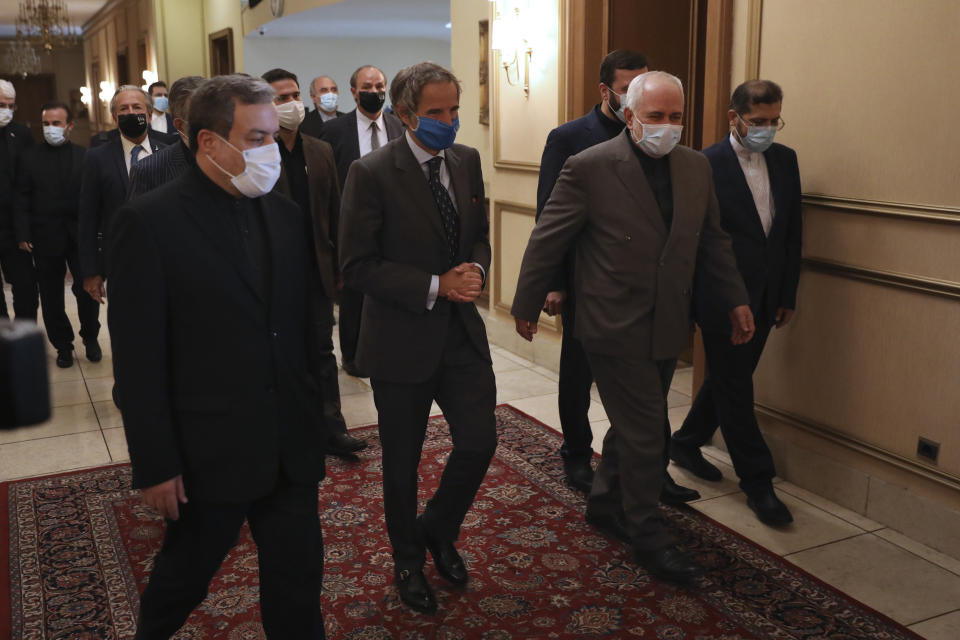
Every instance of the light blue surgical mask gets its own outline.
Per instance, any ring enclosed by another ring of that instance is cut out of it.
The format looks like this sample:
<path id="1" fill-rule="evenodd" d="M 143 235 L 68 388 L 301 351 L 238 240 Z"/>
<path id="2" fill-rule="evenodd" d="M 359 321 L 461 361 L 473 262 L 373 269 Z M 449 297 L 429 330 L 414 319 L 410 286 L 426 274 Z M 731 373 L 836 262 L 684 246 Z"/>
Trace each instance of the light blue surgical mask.
<path id="1" fill-rule="evenodd" d="M 42 129 L 44 139 L 50 146 L 60 146 L 67 142 L 66 132 L 66 128 L 53 126 L 43 126 Z"/>
<path id="2" fill-rule="evenodd" d="M 158 111 L 163 112 L 167 112 L 169 105 L 169 101 L 168 97 L 164 96 L 160 96 L 153 99 L 153 108 Z"/>
<path id="3" fill-rule="evenodd" d="M 762 153 L 768 149 L 772 144 L 776 133 L 778 129 L 776 126 L 757 126 L 751 125 L 745 122 L 740 118 L 746 127 L 747 133 L 743 137 L 737 130 L 737 136 L 743 146 L 748 150 L 752 152 Z"/>
<path id="4" fill-rule="evenodd" d="M 331 92 L 320 95 L 320 106 L 324 111 L 331 112 L 337 108 L 338 104 L 338 94 Z"/>
<path id="5" fill-rule="evenodd" d="M 438 120 L 424 116 L 418 116 L 418 127 L 412 131 L 418 140 L 429 148 L 436 151 L 447 149 L 453 144 L 460 126 L 458 117 L 453 119 L 452 126 Z"/>

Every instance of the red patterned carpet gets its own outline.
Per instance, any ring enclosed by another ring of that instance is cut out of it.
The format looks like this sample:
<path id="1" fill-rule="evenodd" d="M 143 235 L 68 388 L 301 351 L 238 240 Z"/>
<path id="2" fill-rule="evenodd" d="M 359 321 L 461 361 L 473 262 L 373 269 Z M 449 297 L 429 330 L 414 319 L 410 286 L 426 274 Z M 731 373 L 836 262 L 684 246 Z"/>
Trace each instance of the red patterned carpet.
<path id="1" fill-rule="evenodd" d="M 665 640 L 731 640 L 743 638 L 876 639 L 917 638 L 914 634 L 692 510 L 665 510 L 683 546 L 710 570 L 689 590 L 659 583 L 633 564 L 627 547 L 598 534 L 583 522 L 584 499 L 564 485 L 558 455 L 559 435 L 507 405 L 497 409 L 500 448 L 464 526 L 460 548 L 473 576 L 466 589 L 448 587 L 429 562 L 426 575 L 437 590 L 441 610 L 435 618 L 413 614 L 401 605 L 392 583 L 392 562 L 383 524 L 380 455 L 375 427 L 362 430 L 372 445 L 357 462 L 332 461 L 320 494 L 326 554 L 324 609 L 329 638 L 368 639 L 653 638 Z M 124 639 L 133 637 L 138 598 L 151 568 L 151 559 L 162 539 L 163 522 L 147 511 L 131 489 L 129 469 L 126 465 L 1 484 L 4 523 L 0 530 L 0 545 L 9 544 L 9 554 L 0 560 L 0 598 L 0 639 Z M 210 587 L 210 594 L 176 638 L 242 640 L 264 638 L 258 619 L 256 552 L 247 530 Z M 420 471 L 423 501 L 436 485 L 450 446 L 442 417 L 431 420 Z"/>

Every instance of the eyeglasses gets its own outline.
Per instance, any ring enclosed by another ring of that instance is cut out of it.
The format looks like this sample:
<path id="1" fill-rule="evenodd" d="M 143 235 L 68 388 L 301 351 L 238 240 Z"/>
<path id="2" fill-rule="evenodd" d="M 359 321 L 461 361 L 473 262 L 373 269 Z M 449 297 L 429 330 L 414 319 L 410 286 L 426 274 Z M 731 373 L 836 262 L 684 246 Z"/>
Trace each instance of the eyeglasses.
<path id="1" fill-rule="evenodd" d="M 781 131 L 785 126 L 785 121 L 780 117 L 772 119 L 757 118 L 749 120 L 744 120 L 740 114 L 737 114 L 738 119 L 747 126 L 762 127 L 775 127 L 777 131 Z"/>

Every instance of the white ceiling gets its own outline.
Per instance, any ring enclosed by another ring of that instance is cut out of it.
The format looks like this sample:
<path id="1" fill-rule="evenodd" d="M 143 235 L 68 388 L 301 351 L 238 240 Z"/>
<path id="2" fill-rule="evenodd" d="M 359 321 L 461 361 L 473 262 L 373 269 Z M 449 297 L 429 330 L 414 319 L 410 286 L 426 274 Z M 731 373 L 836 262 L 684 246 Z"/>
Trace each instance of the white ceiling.
<path id="1" fill-rule="evenodd" d="M 420 38 L 440 40 L 450 40 L 450 31 L 446 26 L 450 21 L 450 0 L 343 0 L 333 4 L 282 17 L 263 26 L 264 38 L 328 37 L 345 38 Z M 261 37 L 255 32 L 249 37 Z"/>
<path id="2" fill-rule="evenodd" d="M 92 17 L 96 12 L 106 4 L 107 0 L 66 0 L 67 9 L 72 23 L 79 27 Z M 15 24 L 19 11 L 20 2 L 16 0 L 0 0 L 0 37 L 13 37 L 15 33 Z"/>

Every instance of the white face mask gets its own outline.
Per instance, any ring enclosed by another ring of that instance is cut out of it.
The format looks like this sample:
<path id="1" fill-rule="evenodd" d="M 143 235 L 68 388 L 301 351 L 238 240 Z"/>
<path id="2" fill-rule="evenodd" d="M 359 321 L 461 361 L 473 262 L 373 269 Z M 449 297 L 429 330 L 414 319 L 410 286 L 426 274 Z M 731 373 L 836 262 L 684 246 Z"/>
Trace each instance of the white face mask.
<path id="1" fill-rule="evenodd" d="M 245 168 L 243 172 L 235 176 L 224 169 L 211 157 L 207 155 L 211 163 L 232 179 L 231 183 L 245 196 L 251 198 L 260 197 L 270 192 L 275 185 L 281 174 L 281 157 L 278 144 L 274 142 L 242 151 L 233 146 L 230 142 L 218 135 L 218 137 L 232 149 L 243 156 L 245 163 Z"/>
<path id="2" fill-rule="evenodd" d="M 0 127 L 4 127 L 11 122 L 13 116 L 14 110 L 7 108 L 0 108 Z"/>
<path id="3" fill-rule="evenodd" d="M 631 132 L 631 136 L 634 142 L 648 155 L 655 158 L 660 158 L 670 153 L 680 140 L 683 126 L 670 124 L 650 124 L 642 123 L 635 119 Z M 642 127 L 642 138 L 637 138 L 637 127 Z"/>
<path id="4" fill-rule="evenodd" d="M 610 93 L 618 98 L 619 107 L 614 110 L 608 99 L 608 105 L 610 108 L 612 113 L 622 122 L 626 123 L 626 118 L 624 110 L 627 96 L 626 91 L 623 95 L 615 93 L 612 89 L 609 89 Z"/>
<path id="5" fill-rule="evenodd" d="M 338 102 L 338 93 L 328 92 L 320 96 L 319 108 L 325 111 L 332 112 L 337 108 Z"/>
<path id="6" fill-rule="evenodd" d="M 45 141 L 52 146 L 60 146 L 67 142 L 66 132 L 66 128 L 53 126 L 43 126 L 42 128 Z"/>
<path id="7" fill-rule="evenodd" d="M 282 104 L 275 104 L 280 126 L 285 129 L 292 130 L 297 129 L 304 119 L 305 115 L 305 108 L 302 101 L 296 100 L 292 100 Z"/>

